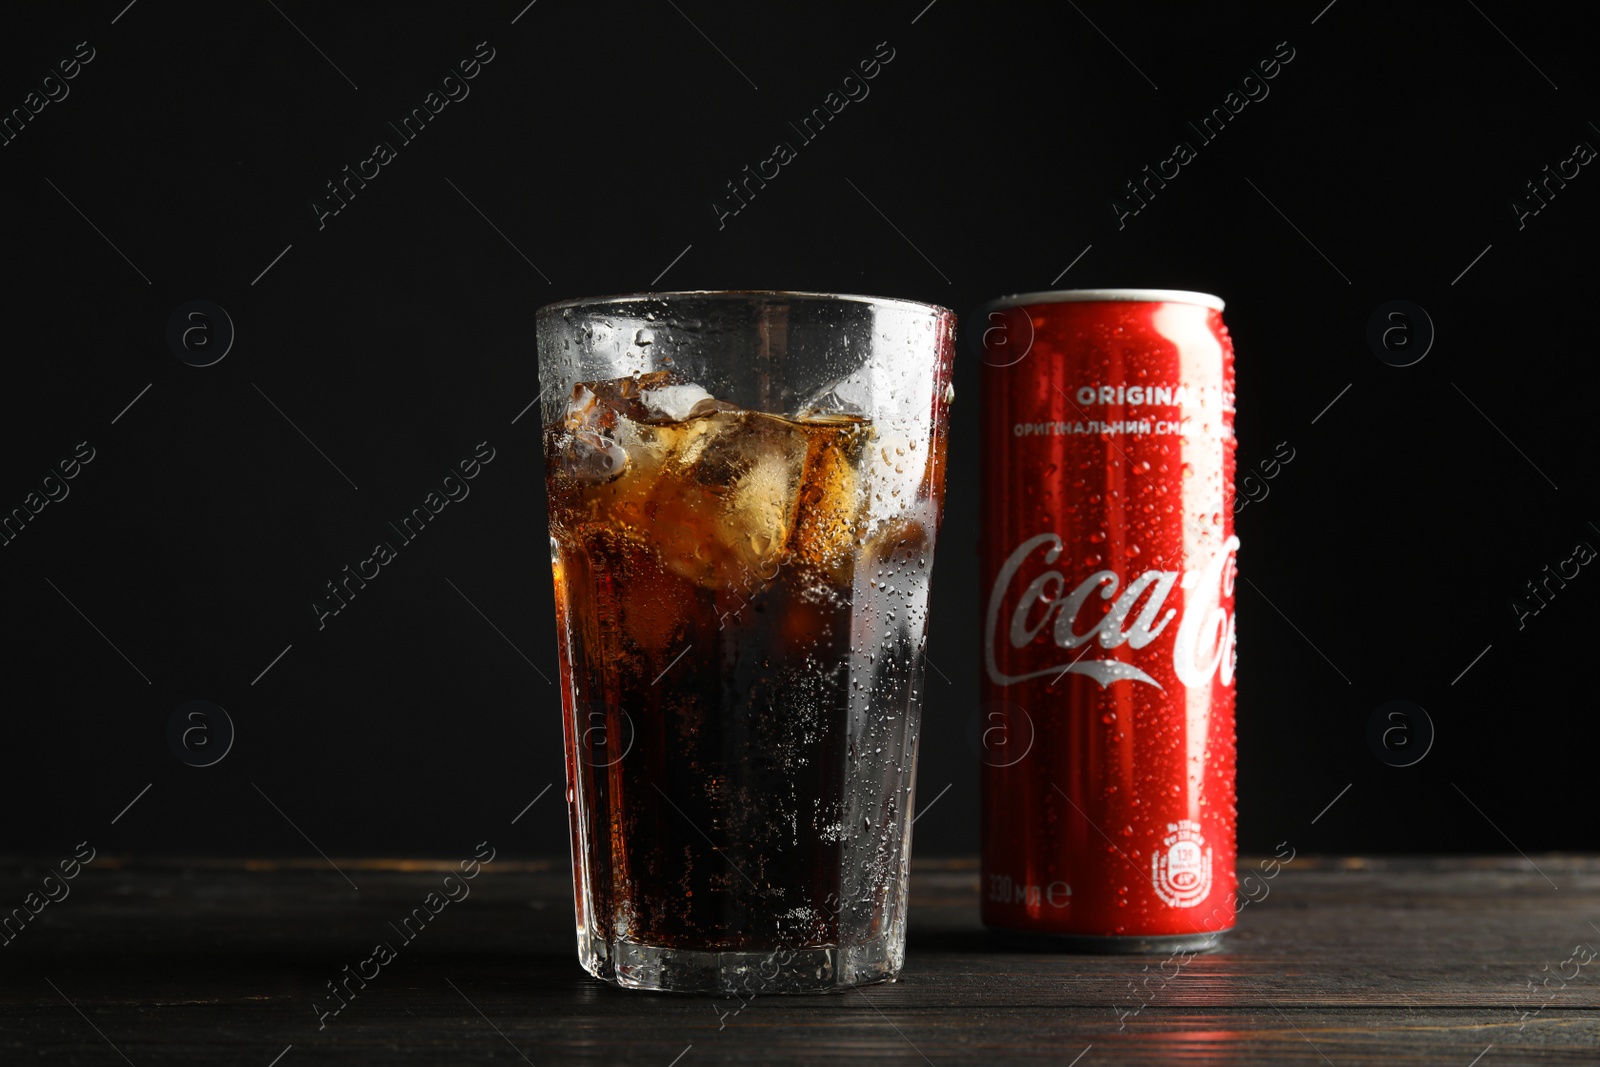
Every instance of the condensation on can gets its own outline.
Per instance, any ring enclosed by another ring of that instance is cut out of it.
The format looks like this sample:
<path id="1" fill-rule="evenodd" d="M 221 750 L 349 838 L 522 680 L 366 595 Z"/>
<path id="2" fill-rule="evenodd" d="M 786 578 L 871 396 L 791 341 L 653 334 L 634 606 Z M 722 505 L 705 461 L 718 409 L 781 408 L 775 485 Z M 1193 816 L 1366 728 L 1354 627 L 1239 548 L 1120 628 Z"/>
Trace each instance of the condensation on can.
<path id="1" fill-rule="evenodd" d="M 1081 290 L 1017 295 L 990 303 L 980 324 L 982 467 L 981 586 L 985 600 L 978 735 L 982 778 L 982 919 L 1009 939 L 1104 951 L 1179 951 L 1208 949 L 1234 924 L 1236 883 L 1235 706 L 1234 355 L 1218 297 L 1168 290 Z"/>

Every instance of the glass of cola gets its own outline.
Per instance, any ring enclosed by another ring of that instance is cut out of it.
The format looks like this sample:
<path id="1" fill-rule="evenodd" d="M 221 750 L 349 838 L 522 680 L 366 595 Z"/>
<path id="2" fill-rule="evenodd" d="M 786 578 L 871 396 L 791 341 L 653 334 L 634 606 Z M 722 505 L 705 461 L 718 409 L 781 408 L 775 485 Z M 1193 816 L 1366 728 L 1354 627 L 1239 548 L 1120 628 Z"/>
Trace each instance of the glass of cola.
<path id="1" fill-rule="evenodd" d="M 811 293 L 749 291 L 661 293 L 566 301 L 539 310 L 537 336 L 580 962 L 592 975 L 626 988 L 741 994 L 821 991 L 895 978 L 903 961 L 907 877 L 931 567 L 942 502 L 955 318 L 947 309 L 900 300 Z"/>

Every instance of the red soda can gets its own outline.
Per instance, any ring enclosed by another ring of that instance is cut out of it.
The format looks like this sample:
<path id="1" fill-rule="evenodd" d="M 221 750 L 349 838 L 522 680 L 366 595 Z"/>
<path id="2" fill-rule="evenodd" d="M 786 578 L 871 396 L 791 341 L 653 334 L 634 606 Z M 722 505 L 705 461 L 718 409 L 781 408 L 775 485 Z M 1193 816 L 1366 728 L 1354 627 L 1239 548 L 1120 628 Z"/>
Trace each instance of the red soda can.
<path id="1" fill-rule="evenodd" d="M 1235 464 L 1233 348 L 1216 296 L 1182 291 L 1115 289 L 1029 293 L 998 299 L 984 309 L 981 433 L 983 464 L 980 588 L 985 601 L 981 706 L 982 920 L 993 930 L 1060 947 L 1133 952 L 1203 950 L 1234 925 L 1236 882 L 1235 705 L 1235 537 L 1231 507 Z"/>

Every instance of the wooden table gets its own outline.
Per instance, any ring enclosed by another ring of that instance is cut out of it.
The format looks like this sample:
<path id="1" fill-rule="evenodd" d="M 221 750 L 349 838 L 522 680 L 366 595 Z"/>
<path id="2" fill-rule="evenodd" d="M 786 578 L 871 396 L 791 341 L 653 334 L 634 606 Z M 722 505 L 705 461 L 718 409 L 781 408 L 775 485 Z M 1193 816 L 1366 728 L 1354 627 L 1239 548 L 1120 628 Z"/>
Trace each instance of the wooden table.
<path id="1" fill-rule="evenodd" d="M 337 860 L 344 877 L 324 862 L 123 862 L 102 854 L 69 882 L 70 896 L 47 906 L 0 950 L 0 1063 L 112 1065 L 480 1064 L 815 1064 L 862 1059 L 888 1064 L 1045 1063 L 1085 1067 L 1193 1062 L 1339 1065 L 1378 1062 L 1496 1066 L 1513 1063 L 1600 1064 L 1600 959 L 1585 964 L 1575 945 L 1600 946 L 1600 857 L 1452 859 L 1294 859 L 1245 910 L 1224 950 L 1161 969 L 1162 960 L 1011 952 L 991 944 L 977 921 L 978 874 L 973 861 L 925 861 L 915 867 L 906 970 L 900 982 L 832 995 L 728 1000 L 619 991 L 590 979 L 576 964 L 567 861 L 518 862 L 501 855 L 472 883 L 470 898 L 448 905 L 320 1031 L 316 1005 L 335 1006 L 324 984 L 359 966 L 379 940 L 402 944 L 390 925 L 425 900 L 455 863 Z M 0 904 L 17 907 L 53 865 L 12 860 L 0 868 Z M 1530 993 L 1531 979 L 1547 980 L 1550 992 Z"/>

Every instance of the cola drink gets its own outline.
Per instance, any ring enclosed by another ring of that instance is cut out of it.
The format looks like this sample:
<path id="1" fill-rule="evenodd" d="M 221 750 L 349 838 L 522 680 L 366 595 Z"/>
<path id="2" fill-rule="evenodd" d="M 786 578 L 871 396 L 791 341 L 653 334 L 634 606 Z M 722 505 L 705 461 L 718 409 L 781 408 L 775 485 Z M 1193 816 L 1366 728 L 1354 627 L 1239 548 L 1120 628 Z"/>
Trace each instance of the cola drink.
<path id="1" fill-rule="evenodd" d="M 551 531 L 561 546 L 557 586 L 573 628 L 562 645 L 564 682 L 575 668 L 592 678 L 575 710 L 589 764 L 573 769 L 587 787 L 588 817 L 612 835 L 611 848 L 589 852 L 596 913 L 617 915 L 627 937 L 652 945 L 715 951 L 837 942 L 839 917 L 823 904 L 841 890 L 835 852 L 842 834 L 848 673 L 841 669 L 849 657 L 859 467 L 871 424 L 851 415 L 803 422 L 711 402 L 682 421 L 650 412 L 639 399 L 672 387 L 659 372 L 636 379 L 578 385 L 562 430 L 547 437 Z M 893 544 L 874 543 L 870 556 L 927 553 L 926 536 L 914 526 L 898 531 Z"/>
<path id="2" fill-rule="evenodd" d="M 1097 290 L 1022 294 L 989 304 L 983 337 L 981 590 L 986 602 L 982 638 L 982 913 L 985 924 L 1014 938 L 1105 951 L 1197 950 L 1213 946 L 1234 921 L 1236 828 L 1234 707 L 1236 551 L 1231 507 L 1235 462 L 1233 349 L 1216 296 L 1164 290 Z"/>
<path id="3" fill-rule="evenodd" d="M 882 369 L 783 388 L 769 403 L 784 415 L 713 396 L 692 360 L 647 352 L 660 370 L 573 383 L 544 433 L 581 959 L 593 974 L 625 986 L 727 992 L 821 989 L 894 977 L 903 956 L 904 897 L 929 574 L 941 499 L 950 327 L 923 312 L 943 336 L 918 338 L 922 377 L 908 379 L 909 405 L 888 402 Z M 787 311 L 766 337 L 785 331 L 796 348 L 797 324 Z"/>

